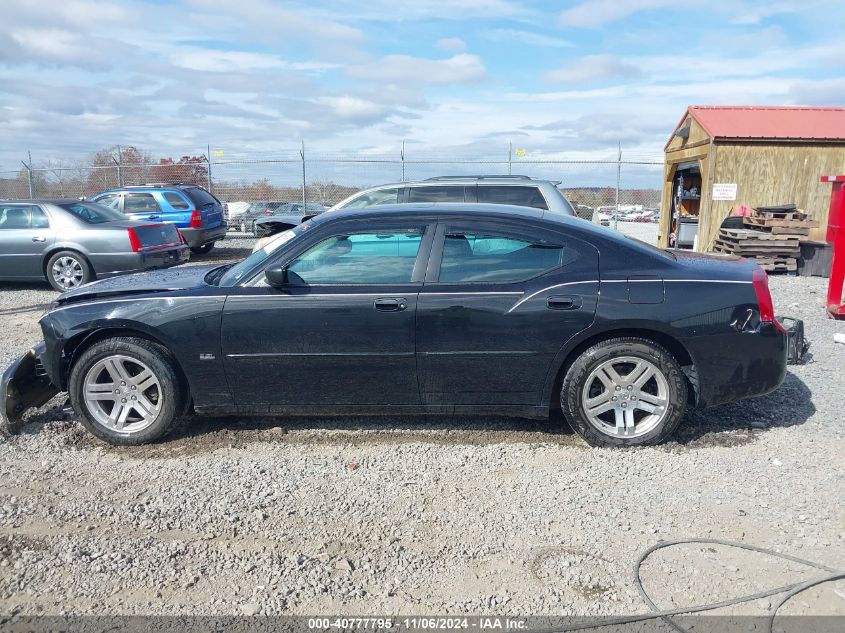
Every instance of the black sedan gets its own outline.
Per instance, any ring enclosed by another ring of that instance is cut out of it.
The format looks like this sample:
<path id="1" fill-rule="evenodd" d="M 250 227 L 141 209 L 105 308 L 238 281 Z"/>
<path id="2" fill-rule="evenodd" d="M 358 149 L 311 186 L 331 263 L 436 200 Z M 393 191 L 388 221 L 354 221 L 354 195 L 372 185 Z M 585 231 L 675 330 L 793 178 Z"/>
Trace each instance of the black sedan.
<path id="1" fill-rule="evenodd" d="M 83 424 L 95 435 L 113 444 L 140 444 L 164 436 L 182 413 L 288 415 L 294 414 L 493 413 L 543 418 L 559 407 L 577 432 L 591 445 L 636 445 L 660 443 L 674 432 L 688 406 L 704 407 L 764 394 L 780 386 L 786 372 L 787 334 L 775 319 L 765 272 L 748 260 L 659 250 L 582 220 L 526 208 L 485 205 L 428 205 L 377 206 L 341 214 L 324 214 L 277 236 L 237 265 L 154 272 L 102 281 L 65 293 L 40 322 L 46 340 L 5 372 L 0 386 L 5 424 L 14 426 L 26 408 L 38 405 L 59 391 L 66 391 Z"/>

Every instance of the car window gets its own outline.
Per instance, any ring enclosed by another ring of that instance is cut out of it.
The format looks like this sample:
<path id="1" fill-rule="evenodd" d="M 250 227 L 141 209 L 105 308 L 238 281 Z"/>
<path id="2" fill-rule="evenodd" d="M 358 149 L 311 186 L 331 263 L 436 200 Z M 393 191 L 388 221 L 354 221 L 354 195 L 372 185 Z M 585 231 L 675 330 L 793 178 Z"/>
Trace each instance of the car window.
<path id="1" fill-rule="evenodd" d="M 506 204 L 529 207 L 546 210 L 549 208 L 538 187 L 517 186 L 501 185 L 503 186 L 489 185 L 478 185 L 478 203 Z"/>
<path id="2" fill-rule="evenodd" d="M 349 209 L 380 205 L 385 204 L 394 204 L 398 202 L 399 188 L 390 188 L 375 191 L 362 195 L 352 201 L 343 208 Z"/>
<path id="3" fill-rule="evenodd" d="M 128 214 L 154 212 L 160 211 L 160 207 L 151 193 L 126 193 L 124 197 L 124 212 Z"/>
<path id="4" fill-rule="evenodd" d="M 173 209 L 180 210 L 185 210 L 190 208 L 190 204 L 180 195 L 174 192 L 164 192 L 163 195 L 164 199 L 170 204 Z"/>
<path id="5" fill-rule="evenodd" d="M 44 214 L 39 208 L 33 205 L 9 205 L 0 207 L 0 230 L 26 229 L 33 228 L 31 224 L 31 216 L 34 211 Z"/>
<path id="6" fill-rule="evenodd" d="M 101 196 L 95 197 L 92 201 L 117 210 L 119 204 L 120 198 L 120 193 L 113 193 L 111 194 L 106 194 Z"/>
<path id="7" fill-rule="evenodd" d="M 118 211 L 97 203 L 81 202 L 57 204 L 61 208 L 87 223 L 96 224 L 118 220 L 126 220 L 125 216 Z"/>
<path id="8" fill-rule="evenodd" d="M 431 186 L 411 187 L 409 191 L 409 202 L 464 202 L 464 185 Z"/>
<path id="9" fill-rule="evenodd" d="M 304 284 L 393 284 L 410 283 L 422 235 L 421 229 L 397 232 L 347 234 L 334 236 L 321 242 L 304 253 L 289 265 L 288 271 L 298 276 Z"/>
<path id="10" fill-rule="evenodd" d="M 31 212 L 31 228 L 49 228 L 49 220 L 45 212 L 41 208 L 37 207 L 32 207 Z"/>
<path id="11" fill-rule="evenodd" d="M 185 189 L 184 192 L 197 207 L 209 206 L 220 202 L 212 194 L 200 187 L 190 187 L 192 188 Z"/>
<path id="12" fill-rule="evenodd" d="M 562 246 L 534 242 L 510 237 L 466 232 L 448 232 L 445 236 L 439 278 L 440 282 L 454 283 L 473 282 L 511 282 L 524 280 L 561 265 L 563 250 Z"/>

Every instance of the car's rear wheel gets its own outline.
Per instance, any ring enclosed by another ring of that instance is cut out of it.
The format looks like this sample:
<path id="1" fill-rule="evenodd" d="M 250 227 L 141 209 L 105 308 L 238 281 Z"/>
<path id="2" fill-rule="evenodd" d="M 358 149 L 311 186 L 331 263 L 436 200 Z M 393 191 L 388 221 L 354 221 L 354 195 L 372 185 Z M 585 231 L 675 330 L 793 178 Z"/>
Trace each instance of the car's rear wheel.
<path id="1" fill-rule="evenodd" d="M 93 271 L 84 256 L 75 251 L 65 250 L 56 253 L 50 257 L 46 265 L 45 270 L 48 281 L 55 290 L 62 292 L 78 287 L 93 280 L 94 276 Z"/>
<path id="2" fill-rule="evenodd" d="M 200 246 L 191 247 L 190 249 L 192 253 L 203 255 L 201 254 L 206 254 L 211 251 L 214 246 L 215 242 L 209 242 L 211 243 L 204 244 Z"/>
<path id="3" fill-rule="evenodd" d="M 69 385 L 71 400 L 84 425 L 92 434 L 113 445 L 137 445 L 153 441 L 167 434 L 174 426 L 177 417 L 184 408 L 186 395 L 171 357 L 165 348 L 146 339 L 121 337 L 104 340 L 94 344 L 82 354 L 71 370 Z"/>
<path id="4" fill-rule="evenodd" d="M 561 394 L 562 410 L 577 433 L 593 446 L 624 446 L 657 444 L 669 437 L 677 428 L 686 407 L 688 391 L 684 375 L 675 358 L 663 347 L 649 340 L 631 337 L 604 340 L 584 351 L 570 366 L 563 380 Z"/>

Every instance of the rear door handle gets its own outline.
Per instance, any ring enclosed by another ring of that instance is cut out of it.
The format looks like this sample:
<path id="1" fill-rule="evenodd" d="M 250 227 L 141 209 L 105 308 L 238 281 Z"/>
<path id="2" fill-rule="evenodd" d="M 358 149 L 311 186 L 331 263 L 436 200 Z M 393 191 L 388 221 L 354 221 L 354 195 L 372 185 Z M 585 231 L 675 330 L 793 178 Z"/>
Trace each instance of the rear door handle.
<path id="1" fill-rule="evenodd" d="M 408 306 L 407 300 L 404 298 L 379 298 L 374 301 L 374 306 L 376 310 L 386 312 L 395 312 L 404 311 Z"/>
<path id="2" fill-rule="evenodd" d="M 548 297 L 547 304 L 550 309 L 561 310 L 571 310 L 580 308 L 582 304 L 581 297 L 577 295 L 560 295 Z"/>
<path id="3" fill-rule="evenodd" d="M 46 237 L 42 236 L 34 236 L 36 237 L 32 237 L 32 242 L 41 243 L 46 242 Z"/>

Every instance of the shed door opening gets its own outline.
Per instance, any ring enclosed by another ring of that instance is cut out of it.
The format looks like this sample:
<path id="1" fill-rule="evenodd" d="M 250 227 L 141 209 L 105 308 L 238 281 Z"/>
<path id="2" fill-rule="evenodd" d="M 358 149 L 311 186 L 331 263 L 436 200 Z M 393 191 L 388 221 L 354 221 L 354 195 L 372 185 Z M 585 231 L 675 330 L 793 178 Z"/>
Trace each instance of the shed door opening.
<path id="1" fill-rule="evenodd" d="M 690 161 L 678 165 L 674 176 L 669 237 L 669 247 L 693 249 L 698 229 L 702 187 L 701 173 L 698 161 Z"/>

